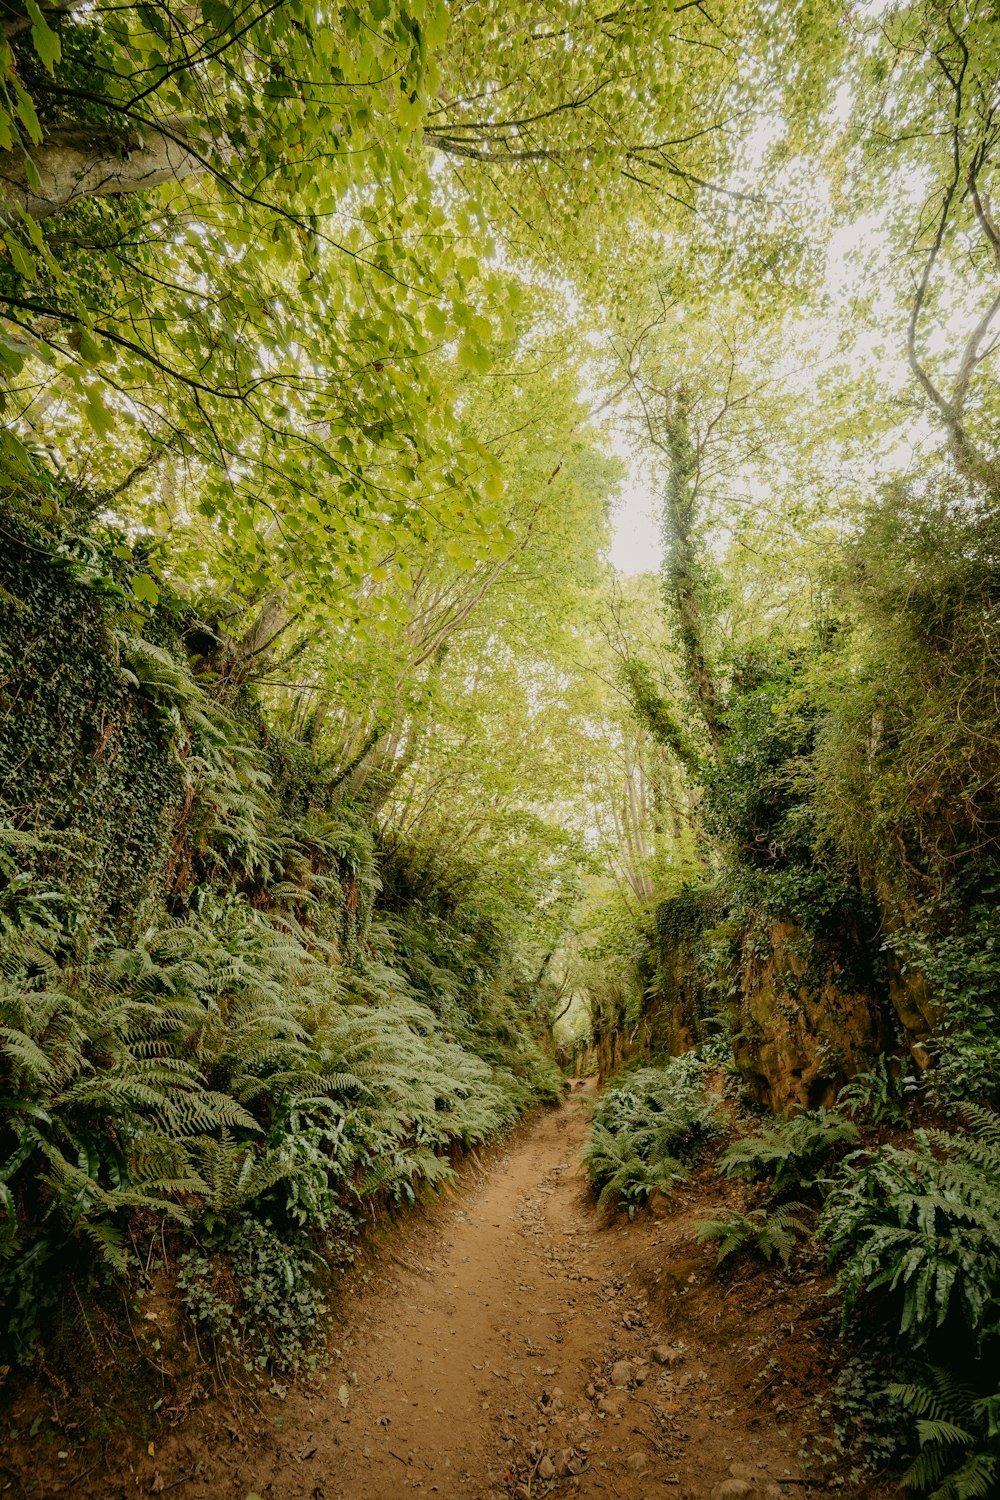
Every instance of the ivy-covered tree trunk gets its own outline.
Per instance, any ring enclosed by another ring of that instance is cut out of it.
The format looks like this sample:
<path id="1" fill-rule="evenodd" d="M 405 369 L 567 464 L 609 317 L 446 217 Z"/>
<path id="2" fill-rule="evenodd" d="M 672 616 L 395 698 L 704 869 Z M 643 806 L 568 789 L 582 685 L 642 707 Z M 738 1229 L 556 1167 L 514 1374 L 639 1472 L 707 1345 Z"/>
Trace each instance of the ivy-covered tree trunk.
<path id="1" fill-rule="evenodd" d="M 666 550 L 663 587 L 666 604 L 677 620 L 685 670 L 713 747 L 718 749 L 723 731 L 719 692 L 709 665 L 705 639 L 705 615 L 698 554 L 697 507 L 698 456 L 690 431 L 687 399 L 682 389 L 669 399 L 665 428 L 668 469 L 664 496 L 663 527 Z"/>

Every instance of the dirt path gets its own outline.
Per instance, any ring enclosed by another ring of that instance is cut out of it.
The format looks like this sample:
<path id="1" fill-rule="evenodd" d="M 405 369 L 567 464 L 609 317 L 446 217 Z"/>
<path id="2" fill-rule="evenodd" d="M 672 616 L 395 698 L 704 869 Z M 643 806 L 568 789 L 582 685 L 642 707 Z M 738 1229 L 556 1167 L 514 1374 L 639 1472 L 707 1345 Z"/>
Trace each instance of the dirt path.
<path id="1" fill-rule="evenodd" d="M 318 1396 L 291 1390 L 262 1414 L 255 1431 L 231 1429 L 222 1445 L 175 1436 L 121 1494 L 171 1492 L 182 1500 L 396 1500 L 417 1491 L 446 1500 L 534 1499 L 550 1492 L 634 1500 L 715 1500 L 811 1493 L 797 1456 L 804 1431 L 774 1390 L 759 1390 L 760 1367 L 774 1388 L 772 1344 L 744 1311 L 733 1319 L 720 1292 L 692 1318 L 678 1315 L 706 1263 L 703 1252 L 692 1262 L 690 1225 L 676 1214 L 634 1225 L 601 1215 L 588 1194 L 580 1160 L 589 1111 L 576 1095 L 521 1134 L 485 1174 L 436 1208 L 402 1240 L 403 1251 L 387 1254 L 340 1331 L 341 1345 Z"/>

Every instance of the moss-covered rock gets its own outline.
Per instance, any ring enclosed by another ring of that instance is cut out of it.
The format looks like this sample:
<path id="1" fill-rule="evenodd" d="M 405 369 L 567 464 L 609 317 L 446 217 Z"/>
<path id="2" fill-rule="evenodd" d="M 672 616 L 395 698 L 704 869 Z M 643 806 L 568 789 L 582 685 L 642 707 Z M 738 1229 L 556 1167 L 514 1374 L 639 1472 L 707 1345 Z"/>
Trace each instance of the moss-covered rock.
<path id="1" fill-rule="evenodd" d="M 734 1057 L 741 1075 L 755 1102 L 775 1113 L 832 1104 L 843 1081 L 866 1067 L 885 1046 L 887 1031 L 881 997 L 871 988 L 861 988 L 851 983 L 851 971 L 834 945 L 811 937 L 804 929 L 791 921 L 774 921 L 768 926 L 765 943 L 746 944 L 741 972 L 741 1028 L 734 1038 Z"/>

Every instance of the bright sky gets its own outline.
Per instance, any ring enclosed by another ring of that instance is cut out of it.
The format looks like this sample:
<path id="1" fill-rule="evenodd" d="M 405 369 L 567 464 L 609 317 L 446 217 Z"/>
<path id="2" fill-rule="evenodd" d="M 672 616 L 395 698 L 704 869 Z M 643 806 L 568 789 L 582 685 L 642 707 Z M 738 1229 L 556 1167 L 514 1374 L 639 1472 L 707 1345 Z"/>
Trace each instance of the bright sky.
<path id="1" fill-rule="evenodd" d="M 630 575 L 659 569 L 663 554 L 658 515 L 659 502 L 649 485 L 636 471 L 633 465 L 623 484 L 620 499 L 612 516 L 612 541 L 610 551 L 611 562 L 619 572 Z"/>

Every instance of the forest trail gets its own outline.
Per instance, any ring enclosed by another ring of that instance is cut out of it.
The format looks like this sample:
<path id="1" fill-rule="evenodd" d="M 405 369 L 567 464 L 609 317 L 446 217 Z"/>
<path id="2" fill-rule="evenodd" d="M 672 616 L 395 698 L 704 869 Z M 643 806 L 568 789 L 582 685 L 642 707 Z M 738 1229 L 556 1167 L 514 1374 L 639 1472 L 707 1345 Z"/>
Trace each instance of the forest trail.
<path id="1" fill-rule="evenodd" d="M 806 1495 L 826 1480 L 806 1477 L 797 1457 L 807 1416 L 788 1412 L 776 1393 L 775 1339 L 799 1313 L 781 1292 L 771 1312 L 757 1282 L 754 1307 L 726 1307 L 726 1292 L 704 1274 L 711 1260 L 693 1245 L 691 1204 L 632 1223 L 596 1209 L 580 1160 L 590 1113 L 582 1090 L 523 1129 L 477 1178 L 468 1172 L 460 1189 L 391 1237 L 362 1291 L 344 1298 L 345 1318 L 335 1327 L 333 1362 L 313 1394 L 290 1389 L 247 1422 L 194 1436 L 195 1417 L 164 1441 L 116 1495 L 170 1492 L 184 1500 L 396 1500 L 415 1492 L 448 1500 L 536 1499 L 547 1494 L 616 1497 L 620 1500 L 728 1500 L 740 1496 Z M 708 1302 L 686 1297 L 699 1281 Z"/>

